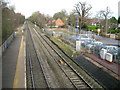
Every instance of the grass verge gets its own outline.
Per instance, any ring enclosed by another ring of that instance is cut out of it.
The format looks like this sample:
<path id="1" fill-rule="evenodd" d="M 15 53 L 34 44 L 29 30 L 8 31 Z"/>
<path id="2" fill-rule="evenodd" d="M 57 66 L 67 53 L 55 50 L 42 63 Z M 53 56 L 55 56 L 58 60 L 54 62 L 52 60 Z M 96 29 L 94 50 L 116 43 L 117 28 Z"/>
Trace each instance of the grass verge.
<path id="1" fill-rule="evenodd" d="M 101 84 L 100 86 L 99 83 L 94 80 L 93 77 L 90 76 L 87 72 L 83 70 L 84 69 L 80 67 L 74 62 L 75 61 L 70 59 L 64 54 L 63 53 L 57 46 L 53 44 L 53 46 L 65 59 L 73 68 L 77 71 L 82 78 L 84 78 L 84 80 L 88 83 L 94 88 L 102 88 Z M 46 36 L 50 37 L 48 38 L 57 44 L 62 50 L 66 52 L 69 56 L 73 54 L 73 53 L 70 49 L 69 47 L 68 49 L 69 46 L 61 41 L 61 40 L 56 38 L 49 35 Z"/>

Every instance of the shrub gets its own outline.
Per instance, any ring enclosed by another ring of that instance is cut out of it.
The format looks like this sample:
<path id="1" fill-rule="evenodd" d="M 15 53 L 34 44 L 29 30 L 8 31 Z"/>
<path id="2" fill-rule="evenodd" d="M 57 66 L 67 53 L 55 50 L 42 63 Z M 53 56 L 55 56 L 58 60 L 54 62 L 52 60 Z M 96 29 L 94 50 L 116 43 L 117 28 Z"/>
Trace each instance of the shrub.
<path id="1" fill-rule="evenodd" d="M 117 40 L 120 40 L 120 36 L 115 36 L 116 41 Z"/>
<path id="2" fill-rule="evenodd" d="M 110 33 L 118 33 L 120 31 L 117 29 L 109 29 L 108 32 L 108 33 L 112 32 Z"/>
<path id="3" fill-rule="evenodd" d="M 106 35 L 104 36 L 109 38 L 110 36 L 111 35 Z"/>
<path id="4" fill-rule="evenodd" d="M 109 39 L 110 35 L 102 34 L 103 33 L 99 34 L 104 37 L 108 37 Z"/>
<path id="5" fill-rule="evenodd" d="M 89 31 L 90 30 L 94 30 L 95 33 L 97 33 L 98 26 L 88 26 Z"/>
<path id="6" fill-rule="evenodd" d="M 85 23 L 82 27 L 82 28 L 87 29 L 88 29 L 88 27 Z"/>
<path id="7" fill-rule="evenodd" d="M 115 33 L 116 35 L 120 35 L 120 33 Z"/>

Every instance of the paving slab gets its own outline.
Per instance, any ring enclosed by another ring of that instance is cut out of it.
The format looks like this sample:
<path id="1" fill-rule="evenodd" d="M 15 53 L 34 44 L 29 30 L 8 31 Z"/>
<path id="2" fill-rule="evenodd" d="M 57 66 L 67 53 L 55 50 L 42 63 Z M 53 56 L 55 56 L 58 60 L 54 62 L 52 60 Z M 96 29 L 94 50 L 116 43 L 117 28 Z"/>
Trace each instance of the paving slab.
<path id="1" fill-rule="evenodd" d="M 24 39 L 22 35 L 18 35 L 11 43 L 9 46 L 8 50 L 7 48 L 6 51 L 3 53 L 2 58 L 2 88 L 25 88 L 25 70 L 24 66 L 25 68 L 24 64 L 25 66 L 24 60 L 25 62 L 25 50 L 24 50 L 25 48 Z M 17 84 L 16 82 L 17 80 Z"/>

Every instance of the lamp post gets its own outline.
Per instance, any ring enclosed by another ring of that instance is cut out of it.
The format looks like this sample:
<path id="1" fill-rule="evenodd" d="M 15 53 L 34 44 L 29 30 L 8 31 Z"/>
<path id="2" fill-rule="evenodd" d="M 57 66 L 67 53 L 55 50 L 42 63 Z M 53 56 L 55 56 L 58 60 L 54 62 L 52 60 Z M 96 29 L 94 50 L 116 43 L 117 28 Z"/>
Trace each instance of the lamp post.
<path id="1" fill-rule="evenodd" d="M 94 40 L 93 32 L 93 29 L 91 30 L 92 32 L 92 36 Z"/>
<path id="2" fill-rule="evenodd" d="M 118 38 L 120 38 L 120 24 L 118 24 L 118 28 L 119 32 Z M 120 40 L 118 40 L 118 45 L 120 48 Z"/>
<path id="3" fill-rule="evenodd" d="M 13 24 L 13 40 L 15 37 L 14 26 Z M 12 20 L 15 21 L 16 21 L 16 19 Z M 14 25 L 14 22 L 13 23 Z"/>
<path id="4" fill-rule="evenodd" d="M 36 26 L 36 21 L 35 23 L 35 28 Z"/>
<path id="5" fill-rule="evenodd" d="M 77 18 L 76 29 L 76 38 L 77 40 L 78 29 L 79 25 L 78 27 L 78 10 L 77 13 Z"/>
<path id="6" fill-rule="evenodd" d="M 102 30 L 101 28 L 102 31 L 102 35 L 103 34 L 104 26 L 102 26 Z"/>
<path id="7" fill-rule="evenodd" d="M 7 49 L 9 47 L 8 42 L 8 25 L 6 25 L 6 35 L 7 39 L 6 37 L 7 43 Z M 7 21 L 11 20 L 9 19 L 5 20 Z M 7 24 L 8 24 L 8 23 L 7 22 Z"/>
<path id="8" fill-rule="evenodd" d="M 7 49 L 8 47 L 8 29 L 6 33 L 7 35 L 6 34 L 7 40 L 6 38 L 7 41 Z"/>

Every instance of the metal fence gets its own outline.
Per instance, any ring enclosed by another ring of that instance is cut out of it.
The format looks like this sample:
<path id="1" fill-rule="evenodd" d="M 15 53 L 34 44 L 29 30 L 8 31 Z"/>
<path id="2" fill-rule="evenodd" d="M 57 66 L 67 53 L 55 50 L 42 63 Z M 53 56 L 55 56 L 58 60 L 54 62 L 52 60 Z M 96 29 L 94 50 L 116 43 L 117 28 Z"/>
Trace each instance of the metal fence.
<path id="1" fill-rule="evenodd" d="M 10 37 L 9 35 L 9 37 L 0 47 L 0 51 L 4 52 L 6 48 L 8 48 L 9 45 L 12 41 L 14 38 L 12 33 Z"/>

